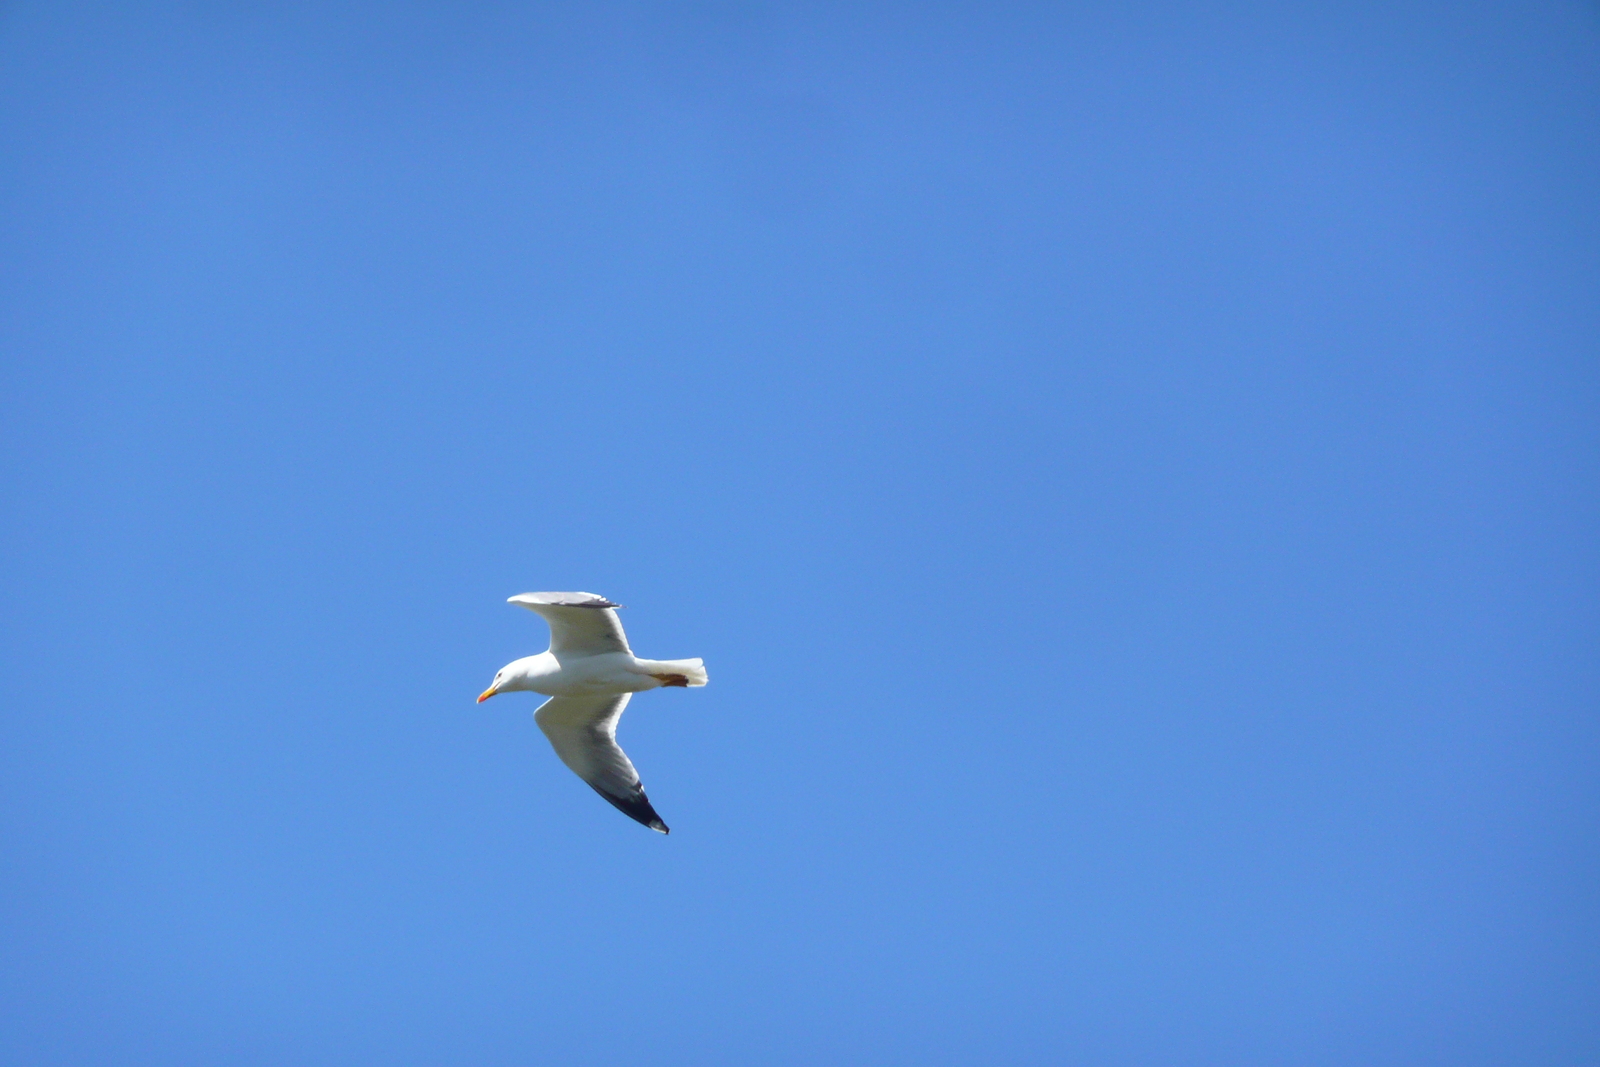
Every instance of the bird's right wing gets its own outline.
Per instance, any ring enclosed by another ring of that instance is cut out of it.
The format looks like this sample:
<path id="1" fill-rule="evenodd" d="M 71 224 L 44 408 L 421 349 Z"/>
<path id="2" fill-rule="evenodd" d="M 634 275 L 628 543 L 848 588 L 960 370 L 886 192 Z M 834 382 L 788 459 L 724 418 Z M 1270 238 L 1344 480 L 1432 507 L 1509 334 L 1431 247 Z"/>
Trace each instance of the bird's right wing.
<path id="1" fill-rule="evenodd" d="M 553 697 L 535 712 L 535 721 L 550 741 L 562 762 L 609 802 L 635 820 L 663 834 L 670 832 L 648 800 L 634 766 L 615 740 L 616 725 L 630 698 L 630 693 L 589 697 Z"/>
<path id="2" fill-rule="evenodd" d="M 614 609 L 620 606 L 600 596 L 584 592 L 538 592 L 521 594 L 508 598 L 508 602 L 528 608 L 545 618 L 551 628 L 551 651 L 557 655 L 584 656 L 616 652 L 631 652 L 622 627 Z"/>

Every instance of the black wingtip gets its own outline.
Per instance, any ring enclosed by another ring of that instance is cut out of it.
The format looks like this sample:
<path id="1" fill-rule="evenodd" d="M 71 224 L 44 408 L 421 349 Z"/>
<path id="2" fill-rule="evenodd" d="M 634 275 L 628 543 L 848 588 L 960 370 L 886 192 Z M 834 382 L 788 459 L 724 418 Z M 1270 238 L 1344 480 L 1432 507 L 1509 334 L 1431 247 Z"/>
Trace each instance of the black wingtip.
<path id="1" fill-rule="evenodd" d="M 663 834 L 669 834 L 670 830 L 654 809 L 641 788 L 635 795 L 627 797 L 617 797 L 596 787 L 592 786 L 598 794 L 629 817 L 653 830 Z"/>

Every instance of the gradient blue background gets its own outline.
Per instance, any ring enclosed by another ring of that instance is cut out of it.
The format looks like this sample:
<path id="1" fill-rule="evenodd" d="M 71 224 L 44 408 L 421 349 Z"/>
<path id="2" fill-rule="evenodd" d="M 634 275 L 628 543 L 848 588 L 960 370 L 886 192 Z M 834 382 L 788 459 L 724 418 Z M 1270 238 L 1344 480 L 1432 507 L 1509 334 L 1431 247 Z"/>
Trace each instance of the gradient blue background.
<path id="1" fill-rule="evenodd" d="M 4 565 L 0 1062 L 19 1065 L 548 1064 L 1588 1065 L 1600 1061 L 1600 742 L 1596 700 L 1600 277 L 1600 11 L 1581 2 L 1216 4 L 80 4 L 27 1 L 0 11 Z M 712 686 L 636 699 L 621 734 L 673 836 L 625 820 L 560 766 L 531 722 L 532 695 L 472 703 L 501 663 L 545 647 L 541 622 L 502 599 L 528 589 L 588 589 L 614 598 L 642 655 L 706 657 Z"/>

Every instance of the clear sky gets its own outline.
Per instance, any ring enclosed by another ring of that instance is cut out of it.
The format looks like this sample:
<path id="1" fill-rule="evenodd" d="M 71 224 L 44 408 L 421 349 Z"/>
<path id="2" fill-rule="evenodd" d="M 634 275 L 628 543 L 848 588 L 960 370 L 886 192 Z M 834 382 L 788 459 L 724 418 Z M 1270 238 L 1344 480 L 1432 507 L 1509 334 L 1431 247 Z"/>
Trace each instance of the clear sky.
<path id="1" fill-rule="evenodd" d="M 0 662 L 0 1062 L 22 1065 L 1152 1065 L 1590 1065 L 1600 1060 L 1600 553 L 1600 9 L 1567 2 L 860 4 L 18 3 L 0 9 L 0 556 L 7 606 Z M 612 597 L 641 655 L 706 658 L 712 685 L 637 697 L 620 730 L 671 837 L 621 816 L 561 766 L 531 721 L 531 693 L 473 702 L 503 662 L 545 648 L 546 629 L 507 595 L 572 588 Z"/>

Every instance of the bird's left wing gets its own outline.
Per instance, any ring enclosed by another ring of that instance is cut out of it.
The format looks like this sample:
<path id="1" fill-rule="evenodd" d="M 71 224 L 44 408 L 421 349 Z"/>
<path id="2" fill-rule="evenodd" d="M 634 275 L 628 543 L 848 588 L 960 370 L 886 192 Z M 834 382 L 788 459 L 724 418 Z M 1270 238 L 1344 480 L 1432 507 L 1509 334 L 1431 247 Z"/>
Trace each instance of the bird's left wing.
<path id="1" fill-rule="evenodd" d="M 509 597 L 507 602 L 528 608 L 545 618 L 551 628 L 551 651 L 558 656 L 585 656 L 616 652 L 631 652 L 622 627 L 614 609 L 620 606 L 601 596 L 584 592 L 534 592 Z"/>
<path id="2" fill-rule="evenodd" d="M 615 740 L 616 725 L 631 696 L 626 694 L 588 697 L 553 697 L 535 712 L 535 721 L 550 741 L 561 761 L 609 802 L 635 820 L 663 834 L 670 832 L 648 800 L 634 766 Z"/>

